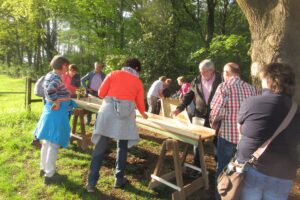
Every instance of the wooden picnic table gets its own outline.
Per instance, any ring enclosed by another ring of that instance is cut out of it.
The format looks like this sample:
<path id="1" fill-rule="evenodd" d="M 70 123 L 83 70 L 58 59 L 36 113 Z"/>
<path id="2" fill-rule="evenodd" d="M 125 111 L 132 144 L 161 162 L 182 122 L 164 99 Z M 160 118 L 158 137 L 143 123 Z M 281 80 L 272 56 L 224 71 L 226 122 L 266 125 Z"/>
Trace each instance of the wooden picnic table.
<path id="1" fill-rule="evenodd" d="M 203 145 L 204 141 L 212 139 L 216 132 L 212 129 L 201 126 L 193 125 L 180 120 L 165 117 L 149 113 L 147 113 L 149 119 L 143 119 L 137 110 L 136 117 L 137 126 L 143 129 L 166 136 L 168 139 L 164 140 L 161 148 L 159 157 L 157 162 L 149 184 L 149 188 L 152 189 L 162 184 L 169 186 L 175 190 L 172 194 L 172 199 L 184 199 L 191 194 L 201 188 L 208 189 L 209 185 L 208 174 L 204 157 L 205 151 Z M 102 100 L 94 98 L 86 98 L 82 99 L 73 99 L 78 104 L 81 115 L 80 119 L 83 120 L 83 115 L 87 112 L 98 112 L 102 102 Z M 188 149 L 190 145 L 196 145 L 199 149 L 199 156 L 201 168 L 199 168 L 186 162 L 186 158 L 188 153 Z M 201 172 L 201 176 L 200 176 L 190 183 L 186 185 L 183 184 L 183 172 L 187 167 L 197 171 Z M 174 170 L 165 174 L 161 174 L 164 160 L 168 151 L 171 152 L 174 163 Z M 82 143 L 86 145 L 87 143 L 84 131 L 84 122 L 80 124 L 82 129 L 81 131 Z M 179 142 L 183 142 L 185 145 L 182 156 L 180 156 L 179 146 Z M 73 128 L 76 127 L 75 115 L 73 122 Z M 176 184 L 169 182 L 175 178 L 176 180 Z M 72 135 L 77 133 L 72 128 Z"/>

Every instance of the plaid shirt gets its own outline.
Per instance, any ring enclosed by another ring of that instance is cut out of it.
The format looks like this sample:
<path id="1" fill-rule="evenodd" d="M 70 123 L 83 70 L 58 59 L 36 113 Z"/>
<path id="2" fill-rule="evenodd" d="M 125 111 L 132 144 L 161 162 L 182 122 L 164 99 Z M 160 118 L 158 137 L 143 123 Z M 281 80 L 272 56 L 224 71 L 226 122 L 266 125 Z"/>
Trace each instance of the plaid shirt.
<path id="1" fill-rule="evenodd" d="M 210 117 L 213 121 L 217 119 L 221 119 L 221 126 L 219 132 L 219 136 L 232 143 L 237 145 L 239 138 L 237 127 L 237 114 L 239 110 L 241 104 L 243 100 L 251 96 L 256 96 L 257 92 L 255 88 L 242 80 L 237 76 L 235 76 L 228 81 L 221 83 L 218 87 L 211 103 L 211 110 Z"/>

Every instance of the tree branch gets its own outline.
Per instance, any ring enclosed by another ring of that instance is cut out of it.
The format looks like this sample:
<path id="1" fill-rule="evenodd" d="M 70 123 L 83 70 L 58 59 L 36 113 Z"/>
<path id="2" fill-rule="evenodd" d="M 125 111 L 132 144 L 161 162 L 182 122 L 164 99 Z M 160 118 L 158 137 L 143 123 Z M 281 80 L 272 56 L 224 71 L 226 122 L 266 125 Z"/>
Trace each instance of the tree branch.
<path id="1" fill-rule="evenodd" d="M 189 15 L 196 25 L 198 27 L 200 36 L 204 43 L 206 42 L 204 34 L 202 32 L 202 28 L 200 22 L 200 20 L 195 16 L 194 15 L 188 8 L 185 2 L 183 2 L 183 7 L 187 14 Z"/>

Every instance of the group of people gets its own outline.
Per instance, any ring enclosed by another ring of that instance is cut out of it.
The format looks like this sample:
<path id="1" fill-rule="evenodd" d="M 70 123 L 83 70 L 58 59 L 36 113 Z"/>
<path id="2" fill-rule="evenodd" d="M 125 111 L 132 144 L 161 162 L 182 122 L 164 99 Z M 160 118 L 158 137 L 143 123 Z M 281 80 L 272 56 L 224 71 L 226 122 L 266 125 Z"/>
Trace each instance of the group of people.
<path id="1" fill-rule="evenodd" d="M 216 159 L 217 163 L 216 178 L 234 156 L 241 163 L 248 161 L 255 150 L 266 140 L 271 136 L 288 112 L 291 105 L 295 87 L 295 74 L 290 66 L 282 63 L 272 63 L 263 67 L 261 71 L 262 90 L 261 94 L 251 85 L 240 78 L 240 68 L 238 64 L 231 62 L 224 65 L 223 72 L 223 80 L 221 74 L 216 71 L 214 64 L 211 60 L 206 59 L 199 64 L 199 75 L 189 84 L 184 77 L 178 77 L 178 83 L 181 102 L 171 115 L 177 115 L 193 103 L 195 107 L 191 116 L 205 119 L 204 126 L 216 129 Z M 86 88 L 87 93 L 103 99 L 103 103 L 98 113 L 95 124 L 92 138 L 95 148 L 92 157 L 86 188 L 88 192 L 95 192 L 100 170 L 108 144 L 114 138 L 117 142 L 117 153 L 115 179 L 115 187 L 123 188 L 126 183 L 124 172 L 126 167 L 127 153 L 128 148 L 137 143 L 139 139 L 135 119 L 135 108 L 137 108 L 144 119 L 149 118 L 145 112 L 144 95 L 144 90 L 142 82 L 138 77 L 141 70 L 141 62 L 134 57 L 126 61 L 121 70 L 113 71 L 106 76 L 102 71 L 103 65 L 95 63 L 95 71 L 88 74 L 81 79 L 81 85 Z M 36 137 L 43 140 L 41 155 L 40 174 L 45 177 L 45 183 L 49 184 L 61 179 L 61 175 L 55 172 L 55 165 L 59 147 L 67 147 L 69 140 L 70 128 L 68 116 L 68 108 L 77 106 L 70 100 L 71 92 L 67 88 L 68 83 L 72 83 L 72 79 L 63 81 L 62 75 L 66 73 L 69 62 L 64 56 L 55 56 L 50 64 L 53 70 L 46 75 L 44 81 L 45 103 L 43 112 L 35 130 Z M 245 183 L 242 192 L 242 199 L 286 199 L 291 188 L 293 180 L 296 176 L 297 162 L 297 147 L 300 137 L 297 131 L 300 127 L 300 114 L 298 110 L 293 120 L 280 136 L 273 141 L 261 158 L 247 168 Z M 147 94 L 147 102 L 151 113 L 158 114 L 157 105 L 159 99 L 166 96 L 162 93 L 172 81 L 163 76 L 152 84 Z M 194 164 L 200 167 L 199 150 L 195 148 Z M 216 192 L 216 199 L 220 199 L 218 192 Z M 74 82 L 78 83 L 78 78 Z"/>
<path id="2" fill-rule="evenodd" d="M 145 113 L 144 94 L 143 84 L 139 78 L 139 73 L 141 69 L 141 64 L 137 58 L 130 58 L 124 64 L 121 70 L 114 71 L 106 76 L 101 72 L 104 65 L 95 64 L 95 71 L 88 74 L 81 79 L 81 83 L 86 89 L 89 94 L 103 98 L 103 103 L 97 117 L 93 134 L 92 141 L 95 145 L 90 167 L 90 171 L 86 187 L 88 192 L 95 192 L 100 170 L 104 156 L 105 151 L 108 146 L 110 140 L 114 139 L 118 141 L 115 181 L 115 187 L 120 188 L 124 187 L 126 183 L 124 176 L 124 172 L 127 158 L 127 149 L 139 141 L 139 137 L 135 121 L 135 107 L 139 110 L 143 118 L 147 119 L 147 114 Z M 59 182 L 66 177 L 56 172 L 56 161 L 59 147 L 67 148 L 70 138 L 70 127 L 68 114 L 70 109 L 77 106 L 71 99 L 71 91 L 67 88 L 67 84 L 64 83 L 64 75 L 68 70 L 69 63 L 68 59 L 62 56 L 55 56 L 52 60 L 50 64 L 53 70 L 46 75 L 43 82 L 43 86 L 45 99 L 45 105 L 38 123 L 34 131 L 36 138 L 43 141 L 41 150 L 40 175 L 44 177 L 44 184 L 50 184 Z M 72 78 L 67 81 L 72 82 Z"/>
<path id="3" fill-rule="evenodd" d="M 217 179 L 222 170 L 227 166 L 231 159 L 236 158 L 237 162 L 242 163 L 248 162 L 251 158 L 253 153 L 269 138 L 271 137 L 284 118 L 287 114 L 292 104 L 292 100 L 295 89 L 295 74 L 289 65 L 280 63 L 272 63 L 261 68 L 260 76 L 262 91 L 258 91 L 251 85 L 240 78 L 240 68 L 238 64 L 234 63 L 227 63 L 223 68 L 223 82 L 220 74 L 216 72 L 213 62 L 210 60 L 203 60 L 199 66 L 199 74 L 192 82 L 189 90 L 184 96 L 181 103 L 172 114 L 177 115 L 182 111 L 188 107 L 193 100 L 195 104 L 194 116 L 206 119 L 205 120 L 204 126 L 216 129 L 216 159 L 217 163 L 216 178 Z M 300 127 L 300 114 L 298 110 L 292 121 L 284 132 L 272 142 L 265 152 L 262 157 L 245 169 L 246 177 L 241 196 L 241 200 L 276 199 L 287 199 L 293 181 L 296 177 L 297 161 L 297 147 L 300 143 L 300 136 L 297 132 Z M 197 150 L 195 148 L 194 164 L 200 166 Z M 220 194 L 216 191 L 215 199 L 220 199 Z"/>

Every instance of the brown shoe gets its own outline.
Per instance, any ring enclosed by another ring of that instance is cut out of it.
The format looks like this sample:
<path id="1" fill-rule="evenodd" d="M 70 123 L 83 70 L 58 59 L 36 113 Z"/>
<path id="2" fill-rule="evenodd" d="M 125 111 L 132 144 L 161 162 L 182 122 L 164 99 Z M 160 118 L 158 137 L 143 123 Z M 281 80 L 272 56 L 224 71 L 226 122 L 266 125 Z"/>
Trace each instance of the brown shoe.
<path id="1" fill-rule="evenodd" d="M 34 139 L 33 141 L 32 139 L 31 145 L 38 149 L 41 149 L 42 146 L 39 140 L 38 139 Z"/>

